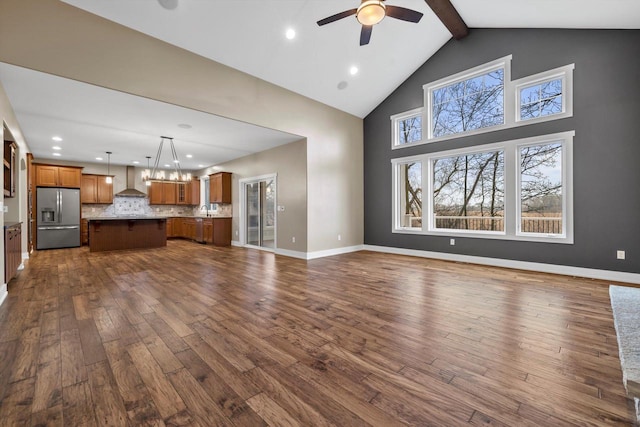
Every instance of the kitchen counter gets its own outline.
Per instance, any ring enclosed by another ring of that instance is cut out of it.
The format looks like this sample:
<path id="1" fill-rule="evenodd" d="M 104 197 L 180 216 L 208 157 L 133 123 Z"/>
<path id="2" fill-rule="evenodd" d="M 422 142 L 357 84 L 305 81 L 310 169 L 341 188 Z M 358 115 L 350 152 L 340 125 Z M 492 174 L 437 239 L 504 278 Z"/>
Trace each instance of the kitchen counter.
<path id="1" fill-rule="evenodd" d="M 166 225 L 167 219 L 163 217 L 130 216 L 128 217 L 104 217 L 86 218 L 89 223 L 89 242 L 90 252 L 151 248 L 166 246 Z"/>

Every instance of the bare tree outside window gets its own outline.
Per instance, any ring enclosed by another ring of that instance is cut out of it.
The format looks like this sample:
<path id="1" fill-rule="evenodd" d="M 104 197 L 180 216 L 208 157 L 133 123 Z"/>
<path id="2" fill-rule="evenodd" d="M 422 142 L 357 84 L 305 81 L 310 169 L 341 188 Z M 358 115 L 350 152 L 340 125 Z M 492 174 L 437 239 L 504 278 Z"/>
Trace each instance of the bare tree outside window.
<path id="1" fill-rule="evenodd" d="M 419 162 L 400 164 L 400 175 L 402 178 L 402 194 L 401 207 L 402 211 L 401 226 L 405 228 L 420 228 L 422 224 L 422 164 Z"/>
<path id="2" fill-rule="evenodd" d="M 434 222 L 435 228 L 484 231 L 504 231 L 504 151 L 492 151 L 438 159 L 433 162 L 433 184 Z"/>
<path id="3" fill-rule="evenodd" d="M 558 143 L 521 147 L 520 152 L 520 208 L 521 212 L 520 225 L 520 231 L 526 233 L 563 234 L 562 219 L 563 215 L 562 174 L 562 144 Z"/>
<path id="4" fill-rule="evenodd" d="M 527 87 L 520 90 L 520 120 L 526 120 L 549 115 L 562 113 L 563 108 L 562 101 L 562 79 L 555 79 L 532 86 Z"/>
<path id="5" fill-rule="evenodd" d="M 434 90 L 432 94 L 432 109 L 431 113 L 433 137 L 439 137 L 502 124 L 504 123 L 504 69 L 501 68 L 490 72 Z"/>
<path id="6" fill-rule="evenodd" d="M 406 144 L 422 140 L 422 117 L 419 115 L 404 119 L 399 121 L 399 144 Z"/>

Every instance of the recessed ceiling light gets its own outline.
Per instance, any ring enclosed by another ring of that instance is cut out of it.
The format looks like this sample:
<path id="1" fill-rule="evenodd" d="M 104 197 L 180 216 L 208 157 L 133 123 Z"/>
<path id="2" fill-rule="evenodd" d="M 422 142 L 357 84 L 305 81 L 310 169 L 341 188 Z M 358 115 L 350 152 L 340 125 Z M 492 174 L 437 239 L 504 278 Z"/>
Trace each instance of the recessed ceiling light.
<path id="1" fill-rule="evenodd" d="M 164 167 L 170 167 L 170 164 L 165 164 Z"/>
<path id="2" fill-rule="evenodd" d="M 57 146 L 53 146 L 52 149 L 57 150 L 61 150 L 61 147 Z"/>
<path id="3" fill-rule="evenodd" d="M 165 9 L 169 10 L 173 10 L 177 8 L 178 6 L 178 0 L 158 0 L 158 3 Z"/>
<path id="4" fill-rule="evenodd" d="M 344 81 L 342 81 L 338 83 L 337 87 L 339 90 L 343 90 L 344 89 L 348 86 L 348 82 Z"/>
<path id="5" fill-rule="evenodd" d="M 186 158 L 192 158 L 193 156 L 194 155 L 188 154 L 186 154 Z"/>
<path id="6" fill-rule="evenodd" d="M 199 168 L 203 168 L 205 166 L 201 164 L 198 165 Z"/>
<path id="7" fill-rule="evenodd" d="M 191 129 L 192 127 L 192 125 L 184 123 L 180 124 L 178 124 L 178 127 L 185 129 Z"/>
<path id="8" fill-rule="evenodd" d="M 64 140 L 61 137 L 57 136 L 53 136 L 52 139 L 53 141 L 60 142 Z"/>
<path id="9" fill-rule="evenodd" d="M 285 33 L 285 35 L 288 40 L 292 40 L 296 37 L 296 33 L 294 29 L 292 28 L 288 28 Z"/>
<path id="10" fill-rule="evenodd" d="M 352 66 L 351 68 L 350 66 L 349 72 L 351 75 L 355 75 L 357 74 L 359 70 L 358 71 L 358 67 L 354 66 Z"/>
<path id="11" fill-rule="evenodd" d="M 133 164 L 138 164 L 141 162 L 137 161 L 132 161 Z"/>
<path id="12" fill-rule="evenodd" d="M 101 157 L 96 157 L 95 159 L 99 161 L 102 161 L 104 159 Z"/>
<path id="13" fill-rule="evenodd" d="M 176 159 L 172 161 L 175 163 L 179 163 L 179 160 Z"/>
<path id="14" fill-rule="evenodd" d="M 61 153 L 55 152 L 51 154 L 54 156 L 61 156 Z"/>

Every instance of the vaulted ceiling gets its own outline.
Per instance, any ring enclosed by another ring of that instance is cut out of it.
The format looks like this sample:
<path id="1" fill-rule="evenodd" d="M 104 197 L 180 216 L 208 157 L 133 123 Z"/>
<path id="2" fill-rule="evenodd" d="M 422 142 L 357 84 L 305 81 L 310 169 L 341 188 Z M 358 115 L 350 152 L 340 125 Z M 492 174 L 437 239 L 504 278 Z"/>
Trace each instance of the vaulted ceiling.
<path id="1" fill-rule="evenodd" d="M 315 23 L 320 19 L 358 6 L 360 0 L 152 0 L 142 1 L 120 0 L 62 0 L 71 5 L 226 65 L 356 116 L 364 117 L 420 66 L 452 38 L 451 30 L 465 43 L 460 28 L 498 27 L 559 28 L 640 28 L 640 0 L 626 0 L 450 0 L 387 0 L 386 4 L 415 10 L 424 14 L 419 23 L 410 23 L 388 17 L 374 27 L 370 43 L 359 47 L 361 26 L 353 16 L 320 27 Z M 52 134 L 72 135 L 83 140 L 83 147 L 65 160 L 92 161 L 113 141 L 123 140 L 140 149 L 126 158 L 117 159 L 116 163 L 129 164 L 133 159 L 144 160 L 144 154 L 155 153 L 162 126 L 151 117 L 160 117 L 172 135 L 182 140 L 182 155 L 201 149 L 198 164 L 185 164 L 184 168 L 197 168 L 203 161 L 207 166 L 295 140 L 298 136 L 256 127 L 172 106 L 159 105 L 124 94 L 0 63 L 0 79 L 9 97 L 30 147 L 36 157 L 52 158 Z M 447 28 L 430 6 L 451 22 L 457 11 L 464 24 Z M 116 108 L 133 113 L 127 117 L 113 113 Z M 239 144 L 237 140 L 256 141 L 252 146 Z M 286 37 L 287 29 L 296 32 L 293 40 Z M 191 124 L 192 129 L 185 129 L 178 124 Z M 189 78 L 176 74 L 175 79 Z"/>

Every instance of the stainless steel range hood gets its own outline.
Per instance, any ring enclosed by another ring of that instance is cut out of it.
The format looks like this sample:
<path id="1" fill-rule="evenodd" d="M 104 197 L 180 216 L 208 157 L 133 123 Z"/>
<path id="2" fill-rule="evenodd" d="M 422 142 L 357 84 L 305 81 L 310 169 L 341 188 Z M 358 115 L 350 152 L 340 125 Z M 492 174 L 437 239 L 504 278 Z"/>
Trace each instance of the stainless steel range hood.
<path id="1" fill-rule="evenodd" d="M 131 166 L 126 166 L 126 189 L 120 192 L 115 195 L 117 197 L 137 197 L 142 198 L 147 197 L 147 194 L 136 189 L 135 188 L 135 168 Z"/>

